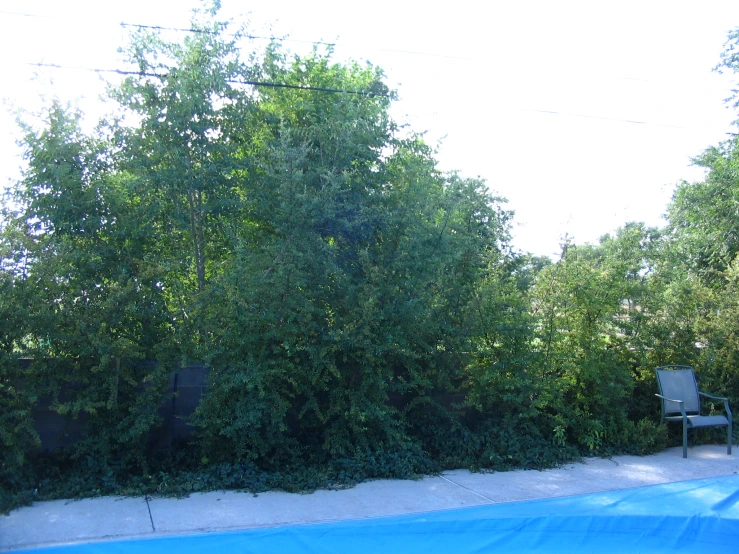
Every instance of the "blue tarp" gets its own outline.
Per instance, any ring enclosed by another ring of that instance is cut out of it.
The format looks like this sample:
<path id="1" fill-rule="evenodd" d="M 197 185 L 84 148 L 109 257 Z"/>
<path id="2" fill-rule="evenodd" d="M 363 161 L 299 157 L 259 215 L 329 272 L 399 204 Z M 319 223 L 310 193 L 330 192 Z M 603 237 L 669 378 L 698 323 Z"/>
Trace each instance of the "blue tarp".
<path id="1" fill-rule="evenodd" d="M 513 552 L 517 553 L 540 552 L 554 553 L 599 552 L 629 553 L 739 551 L 739 476 L 730 476 L 560 498 L 484 506 L 419 514 L 321 524 L 299 525 L 231 532 L 94 543 L 46 548 L 35 551 L 44 554 L 183 554 L 207 552 L 250 553 L 383 554 L 398 553 L 409 554 Z"/>

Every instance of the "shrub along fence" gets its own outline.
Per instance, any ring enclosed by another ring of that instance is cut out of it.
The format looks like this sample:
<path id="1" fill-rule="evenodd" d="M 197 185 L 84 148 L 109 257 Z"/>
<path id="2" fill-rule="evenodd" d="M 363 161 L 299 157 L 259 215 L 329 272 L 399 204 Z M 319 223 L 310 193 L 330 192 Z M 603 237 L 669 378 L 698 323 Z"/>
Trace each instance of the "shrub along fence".
<path id="1" fill-rule="evenodd" d="M 107 372 L 99 366 L 80 373 L 81 360 L 22 360 L 15 371 L 15 389 L 27 406 L 13 422 L 15 433 L 1 436 L 6 447 L 0 469 L 0 511 L 37 499 L 69 498 L 103 494 L 181 494 L 208 489 L 307 490 L 328 486 L 343 486 L 374 478 L 406 478 L 450 468 L 542 468 L 578 458 L 589 446 L 580 439 L 569 440 L 566 427 L 558 427 L 557 413 L 549 413 L 548 408 L 523 410 L 520 406 L 532 395 L 515 399 L 518 412 L 502 400 L 476 398 L 468 383 L 456 377 L 424 393 L 412 393 L 399 387 L 387 389 L 382 405 L 356 414 L 338 414 L 324 420 L 300 410 L 306 399 L 295 397 L 281 419 L 260 405 L 261 393 L 254 390 L 246 404 L 229 405 L 222 418 L 208 403 L 226 404 L 215 392 L 222 374 L 199 362 L 172 369 L 163 362 L 109 363 Z M 645 418 L 637 422 L 610 418 L 594 429 L 602 440 L 589 449 L 592 454 L 610 454 L 618 452 L 645 453 L 663 448 L 667 439 L 663 428 Z M 235 437 L 228 434 L 239 417 L 243 426 Z M 336 433 L 346 429 L 345 446 L 337 441 Z M 390 373 L 393 381 L 403 375 L 398 368 Z M 22 443 L 13 437 L 30 437 Z M 364 421 L 364 428 L 351 426 Z"/>
<path id="2" fill-rule="evenodd" d="M 155 448 L 166 448 L 176 441 L 186 441 L 192 439 L 195 428 L 187 420 L 194 413 L 206 393 L 211 369 L 204 364 L 195 362 L 188 364 L 169 374 L 168 384 L 157 410 L 161 423 L 149 432 L 149 444 Z M 53 402 L 50 395 L 40 399 L 33 409 L 34 428 L 39 437 L 39 452 L 50 452 L 71 447 L 83 438 L 86 425 L 90 416 L 82 412 L 77 418 L 72 418 L 53 409 Z M 448 408 L 463 405 L 466 399 L 465 394 L 458 392 L 451 392 L 446 394 L 439 395 L 434 399 L 439 405 Z M 408 402 L 407 396 L 399 393 L 390 393 L 387 405 L 399 410 L 405 408 Z M 63 403 L 68 397 L 67 391 L 61 390 L 58 399 Z M 31 360 L 23 358 L 20 362 L 21 367 L 29 368 Z M 152 367 L 158 362 L 143 362 L 142 366 Z M 290 431 L 297 431 L 297 422 L 292 422 Z M 143 392 L 143 387 L 137 387 Z"/>

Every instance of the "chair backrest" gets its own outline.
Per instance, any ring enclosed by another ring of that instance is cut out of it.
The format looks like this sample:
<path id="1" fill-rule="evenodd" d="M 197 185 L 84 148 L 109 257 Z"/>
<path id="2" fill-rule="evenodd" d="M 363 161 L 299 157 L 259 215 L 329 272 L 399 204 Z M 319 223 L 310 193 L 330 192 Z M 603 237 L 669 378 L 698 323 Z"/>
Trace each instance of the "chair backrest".
<path id="1" fill-rule="evenodd" d="M 689 413 L 700 414 L 700 399 L 698 393 L 698 389 L 693 368 L 688 366 L 664 366 L 656 369 L 657 378 L 660 394 L 668 398 L 679 400 L 683 400 L 685 412 Z M 663 400 L 663 408 L 665 414 L 681 413 L 678 403 Z"/>

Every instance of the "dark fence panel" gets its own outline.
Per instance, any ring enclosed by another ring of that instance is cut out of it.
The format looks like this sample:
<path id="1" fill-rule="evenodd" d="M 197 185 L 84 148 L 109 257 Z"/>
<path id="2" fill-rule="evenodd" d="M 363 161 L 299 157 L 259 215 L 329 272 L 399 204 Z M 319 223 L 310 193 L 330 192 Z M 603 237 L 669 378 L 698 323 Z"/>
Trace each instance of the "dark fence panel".
<path id="1" fill-rule="evenodd" d="M 76 419 L 69 419 L 50 408 L 50 401 L 42 401 L 37 405 L 33 411 L 35 429 L 39 436 L 40 440 L 40 451 L 52 451 L 61 448 L 66 448 L 70 446 L 83 438 L 84 427 L 88 418 L 86 413 Z"/>
<path id="2" fill-rule="evenodd" d="M 206 391 L 210 369 L 202 364 L 191 364 L 169 375 L 169 386 L 163 401 L 158 410 L 162 420 L 162 425 L 157 429 L 152 430 L 150 441 L 157 447 L 168 446 L 173 441 L 190 439 L 194 429 L 187 422 L 187 418 L 195 411 Z"/>
<path id="3" fill-rule="evenodd" d="M 161 424 L 150 431 L 149 444 L 155 448 L 167 447 L 174 441 L 187 440 L 192 437 L 194 429 L 186 420 L 196 409 L 206 392 L 210 371 L 203 363 L 193 363 L 169 374 L 169 385 L 157 410 L 161 418 Z M 82 438 L 88 417 L 84 415 L 76 419 L 70 419 L 51 410 L 51 398 L 39 400 L 33 411 L 35 428 L 40 436 L 40 451 L 50 451 L 71 446 Z M 434 400 L 447 409 L 460 405 L 465 399 L 464 393 L 449 393 L 434 396 Z M 407 395 L 391 392 L 387 404 L 399 410 L 403 410 L 407 404 Z M 27 368 L 30 364 L 30 360 L 22 360 Z M 65 392 L 61 391 L 60 398 L 64 398 Z M 157 362 L 143 362 L 143 364 L 152 364 Z"/>
<path id="4" fill-rule="evenodd" d="M 192 436 L 193 428 L 187 424 L 186 418 L 192 414 L 200 402 L 206 390 L 210 369 L 202 364 L 192 364 L 171 373 L 169 377 L 169 386 L 158 409 L 163 423 L 150 433 L 150 442 L 155 446 L 167 446 L 174 440 L 186 440 Z M 82 438 L 85 425 L 89 417 L 85 413 L 74 420 L 51 409 L 52 398 L 41 398 L 32 410 L 36 432 L 40 435 L 40 451 L 50 451 L 71 446 Z M 30 360 L 21 360 L 21 367 L 30 367 Z M 60 400 L 64 400 L 65 392 L 60 391 Z"/>

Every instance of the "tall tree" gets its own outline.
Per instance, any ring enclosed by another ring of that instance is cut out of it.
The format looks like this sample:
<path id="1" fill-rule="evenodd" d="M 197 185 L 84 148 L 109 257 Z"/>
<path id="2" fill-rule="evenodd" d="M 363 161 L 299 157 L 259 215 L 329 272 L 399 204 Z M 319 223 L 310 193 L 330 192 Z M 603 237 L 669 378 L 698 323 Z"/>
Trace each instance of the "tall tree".
<path id="1" fill-rule="evenodd" d="M 119 167 L 130 174 L 132 191 L 147 210 L 152 233 L 160 238 L 158 248 L 169 275 L 166 283 L 174 302 L 182 302 L 189 291 L 202 292 L 229 247 L 230 233 L 229 220 L 244 217 L 243 200 L 244 191 L 240 189 L 236 174 L 247 170 L 248 159 L 239 150 L 240 137 L 254 94 L 246 81 L 254 80 L 256 66 L 241 62 L 238 44 L 242 32 L 226 36 L 228 24 L 216 22 L 208 12 L 193 19 L 193 30 L 181 42 L 166 42 L 154 33 L 142 31 L 135 34 L 127 50 L 127 61 L 135 65 L 141 73 L 128 77 L 113 94 L 125 110 L 134 114 L 134 125 L 119 129 Z"/>
<path id="2" fill-rule="evenodd" d="M 50 395 L 53 409 L 72 418 L 96 414 L 123 427 L 97 438 L 97 448 L 111 456 L 116 444 L 143 446 L 150 428 L 158 418 L 150 394 L 137 394 L 135 390 L 147 381 L 162 384 L 157 372 L 143 370 L 138 361 L 157 356 L 170 331 L 164 309 L 158 265 L 148 258 L 142 242 L 135 240 L 140 234 L 125 187 L 125 179 L 111 168 L 108 146 L 103 138 L 86 136 L 80 130 L 80 114 L 54 102 L 40 128 L 27 126 L 24 142 L 28 164 L 23 179 L 13 192 L 13 211 L 6 213 L 8 222 L 2 234 L 6 291 L 17 306 L 24 305 L 25 316 L 12 334 L 9 346 L 16 355 L 34 356 L 32 367 L 22 373 L 25 387 L 37 398 Z"/>

